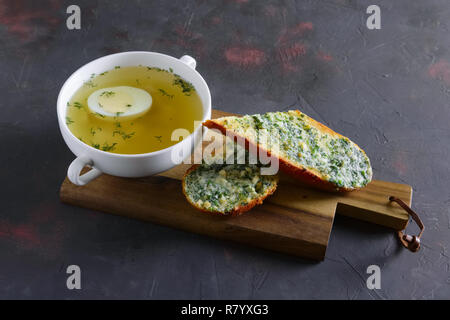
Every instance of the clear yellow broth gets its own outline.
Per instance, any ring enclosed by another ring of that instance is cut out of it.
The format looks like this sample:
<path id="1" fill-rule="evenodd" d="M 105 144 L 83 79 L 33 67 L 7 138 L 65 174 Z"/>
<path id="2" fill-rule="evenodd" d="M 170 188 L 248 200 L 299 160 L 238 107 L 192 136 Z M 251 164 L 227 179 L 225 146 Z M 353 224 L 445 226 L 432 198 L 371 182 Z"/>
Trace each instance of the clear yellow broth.
<path id="1" fill-rule="evenodd" d="M 188 82 L 170 70 L 142 66 L 132 67 L 118 67 L 98 75 L 93 74 L 73 96 L 67 105 L 66 122 L 71 132 L 79 139 L 90 146 L 104 151 L 121 154 L 139 154 L 157 151 L 172 146 L 178 142 L 171 139 L 173 131 L 180 128 L 193 132 L 195 123 L 202 120 L 202 102 L 194 87 Z M 93 113 L 88 107 L 87 100 L 91 93 L 99 89 L 115 86 L 130 86 L 145 90 L 152 96 L 153 101 L 150 110 L 142 116 L 134 119 L 128 119 L 119 117 L 109 118 Z"/>

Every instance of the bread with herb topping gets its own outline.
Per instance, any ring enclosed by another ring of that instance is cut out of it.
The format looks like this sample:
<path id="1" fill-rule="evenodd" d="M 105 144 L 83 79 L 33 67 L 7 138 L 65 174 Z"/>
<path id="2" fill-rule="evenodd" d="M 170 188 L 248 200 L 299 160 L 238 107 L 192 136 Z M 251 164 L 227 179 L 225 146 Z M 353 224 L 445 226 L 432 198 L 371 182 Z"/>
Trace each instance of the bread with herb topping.
<path id="1" fill-rule="evenodd" d="M 259 166 L 254 164 L 214 164 L 207 164 L 195 165 L 188 169 L 182 180 L 182 184 L 183 192 L 188 202 L 200 211 L 222 215 L 229 215 L 236 216 L 248 211 L 256 205 L 262 204 L 263 200 L 275 192 L 278 180 L 278 176 L 261 175 Z"/>
<path id="2" fill-rule="evenodd" d="M 372 170 L 369 159 L 363 150 L 348 138 L 341 135 L 297 110 L 283 112 L 270 112 L 265 114 L 247 115 L 241 117 L 231 116 L 206 121 L 204 125 L 209 128 L 220 130 L 224 135 L 228 132 L 245 140 L 246 149 L 260 149 L 278 160 L 280 169 L 292 176 L 312 186 L 331 191 L 351 191 L 359 189 L 367 185 L 372 180 Z"/>

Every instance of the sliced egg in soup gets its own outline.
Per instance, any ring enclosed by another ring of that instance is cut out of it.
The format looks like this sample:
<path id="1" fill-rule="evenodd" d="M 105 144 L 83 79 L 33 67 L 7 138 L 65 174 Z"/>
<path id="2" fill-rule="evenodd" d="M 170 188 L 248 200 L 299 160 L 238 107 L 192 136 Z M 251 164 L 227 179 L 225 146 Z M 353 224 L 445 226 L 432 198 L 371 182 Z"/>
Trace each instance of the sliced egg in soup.
<path id="1" fill-rule="evenodd" d="M 147 91 L 137 88 L 129 86 L 118 86 L 114 87 L 104 88 L 94 91 L 88 98 L 88 107 L 93 113 L 101 116 L 102 117 L 109 117 L 114 118 L 118 117 L 127 118 L 133 118 L 141 116 L 151 108 L 152 102 L 152 97 Z"/>

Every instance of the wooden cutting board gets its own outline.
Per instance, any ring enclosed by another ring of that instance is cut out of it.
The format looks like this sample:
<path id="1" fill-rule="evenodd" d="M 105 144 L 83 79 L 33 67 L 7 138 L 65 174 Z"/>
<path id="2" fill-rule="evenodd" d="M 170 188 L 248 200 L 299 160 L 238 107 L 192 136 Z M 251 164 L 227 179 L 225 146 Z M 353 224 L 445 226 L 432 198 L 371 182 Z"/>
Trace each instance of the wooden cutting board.
<path id="1" fill-rule="evenodd" d="M 189 165 L 182 164 L 160 175 L 136 179 L 116 177 L 104 174 L 84 187 L 76 186 L 66 178 L 60 188 L 60 197 L 62 202 L 105 212 L 143 220 L 217 238 L 230 240 L 289 254 L 317 260 L 324 260 L 335 213 L 363 220 L 399 230 L 404 229 L 408 222 L 408 215 L 396 204 L 389 201 L 389 196 L 396 196 L 411 206 L 412 190 L 410 185 L 374 180 L 362 190 L 344 194 L 337 194 L 311 189 L 282 174 L 278 188 L 274 195 L 266 200 L 264 204 L 239 217 L 215 216 L 200 212 L 189 205 L 182 193 L 180 180 Z M 229 113 L 213 110 L 212 118 L 230 115 Z"/>

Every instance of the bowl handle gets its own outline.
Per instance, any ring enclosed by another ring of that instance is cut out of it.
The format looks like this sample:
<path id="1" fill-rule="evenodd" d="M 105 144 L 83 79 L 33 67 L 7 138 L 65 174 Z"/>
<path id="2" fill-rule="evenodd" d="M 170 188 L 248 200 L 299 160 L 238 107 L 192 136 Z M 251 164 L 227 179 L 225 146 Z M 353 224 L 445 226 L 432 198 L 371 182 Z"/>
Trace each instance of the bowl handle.
<path id="1" fill-rule="evenodd" d="M 196 60 L 190 56 L 188 55 L 184 55 L 178 60 L 180 60 L 193 69 L 197 68 L 196 67 Z"/>
<path id="2" fill-rule="evenodd" d="M 75 185 L 82 186 L 88 183 L 101 175 L 102 173 L 101 171 L 93 167 L 93 161 L 85 156 L 80 156 L 75 159 L 69 166 L 67 174 L 70 181 Z M 81 171 L 86 165 L 92 168 L 91 170 L 81 175 L 80 176 Z"/>

